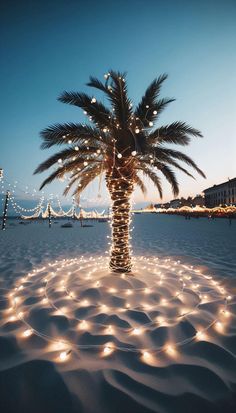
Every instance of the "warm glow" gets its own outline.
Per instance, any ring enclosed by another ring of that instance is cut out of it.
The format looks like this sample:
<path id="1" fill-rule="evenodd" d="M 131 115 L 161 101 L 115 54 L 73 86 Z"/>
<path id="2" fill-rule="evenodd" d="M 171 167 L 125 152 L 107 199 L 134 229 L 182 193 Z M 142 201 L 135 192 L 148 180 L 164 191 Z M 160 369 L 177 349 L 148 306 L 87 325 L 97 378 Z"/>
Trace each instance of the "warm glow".
<path id="1" fill-rule="evenodd" d="M 222 333 L 224 329 L 223 323 L 219 321 L 218 320 L 215 324 L 215 328 L 218 332 Z"/>
<path id="2" fill-rule="evenodd" d="M 132 330 L 132 334 L 136 335 L 140 335 L 142 333 L 142 329 L 140 328 L 135 328 Z"/>
<path id="3" fill-rule="evenodd" d="M 202 341 L 206 341 L 207 336 L 206 335 L 204 332 L 200 331 L 199 330 L 196 334 L 196 339 L 200 341 L 200 340 Z"/>
<path id="4" fill-rule="evenodd" d="M 104 356 L 108 356 L 114 351 L 114 347 L 110 344 L 109 344 L 105 345 L 105 346 L 103 350 L 103 354 Z"/>
<path id="5" fill-rule="evenodd" d="M 83 320 L 79 323 L 79 329 L 83 330 L 87 330 L 89 327 L 89 323 L 87 321 Z"/>
<path id="6" fill-rule="evenodd" d="M 24 337 L 28 337 L 32 335 L 33 333 L 32 329 L 28 329 L 24 331 L 22 335 Z"/>
<path id="7" fill-rule="evenodd" d="M 166 347 L 166 351 L 169 356 L 175 356 L 176 354 L 176 350 L 174 346 L 173 345 L 169 345 Z"/>
<path id="8" fill-rule="evenodd" d="M 69 358 L 71 351 L 69 350 L 65 351 L 62 351 L 59 356 L 60 360 L 60 361 L 64 362 L 65 361 Z"/>

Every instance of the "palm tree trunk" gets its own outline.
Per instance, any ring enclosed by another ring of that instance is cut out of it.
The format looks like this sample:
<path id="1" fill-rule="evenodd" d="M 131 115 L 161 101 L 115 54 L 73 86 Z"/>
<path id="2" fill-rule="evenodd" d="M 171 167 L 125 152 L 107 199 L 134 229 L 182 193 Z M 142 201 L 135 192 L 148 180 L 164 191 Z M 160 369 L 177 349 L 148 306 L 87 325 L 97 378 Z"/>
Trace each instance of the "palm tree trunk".
<path id="1" fill-rule="evenodd" d="M 107 176 L 106 180 L 108 189 L 111 197 L 112 203 L 112 243 L 110 255 L 110 268 L 115 272 L 131 272 L 131 261 L 129 241 L 130 211 L 131 211 L 130 198 L 133 191 L 133 185 L 132 181 L 121 177 L 117 178 L 109 177 Z"/>

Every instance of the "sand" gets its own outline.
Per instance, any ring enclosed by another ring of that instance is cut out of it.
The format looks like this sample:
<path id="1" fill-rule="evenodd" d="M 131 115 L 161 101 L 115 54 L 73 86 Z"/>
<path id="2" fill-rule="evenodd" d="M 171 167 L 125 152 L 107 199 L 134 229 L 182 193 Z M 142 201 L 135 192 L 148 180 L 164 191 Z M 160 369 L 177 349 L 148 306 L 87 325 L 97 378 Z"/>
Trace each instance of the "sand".
<path id="1" fill-rule="evenodd" d="M 187 222 L 179 217 L 158 217 L 150 216 L 134 217 L 134 231 L 133 235 L 134 255 L 132 275 L 115 275 L 108 270 L 107 237 L 109 229 L 108 223 L 95 223 L 94 227 L 82 228 L 76 224 L 71 228 L 66 229 L 55 223 L 50 231 L 45 223 L 12 226 L 0 234 L 1 259 L 0 300 L 1 321 L 0 328 L 0 386 L 1 390 L 0 407 L 3 412 L 77 412 L 90 413 L 133 412 L 137 413 L 160 412 L 234 412 L 236 408 L 236 345 L 235 266 L 234 248 L 236 243 L 234 221 L 230 229 L 226 222 L 213 223 L 203 219 Z"/>

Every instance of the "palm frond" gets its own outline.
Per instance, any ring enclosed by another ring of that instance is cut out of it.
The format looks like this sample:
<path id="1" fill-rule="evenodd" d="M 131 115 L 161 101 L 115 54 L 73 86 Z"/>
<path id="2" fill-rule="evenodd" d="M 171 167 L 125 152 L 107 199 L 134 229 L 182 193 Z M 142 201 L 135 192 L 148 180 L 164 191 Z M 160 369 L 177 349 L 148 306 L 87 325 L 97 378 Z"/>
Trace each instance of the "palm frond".
<path id="1" fill-rule="evenodd" d="M 164 162 L 160 162 L 156 159 L 154 160 L 152 164 L 150 164 L 150 160 L 149 160 L 146 158 L 143 159 L 139 159 L 139 164 L 141 167 L 142 168 L 144 164 L 146 166 L 144 167 L 155 168 L 156 170 L 160 170 L 167 180 L 171 185 L 173 194 L 176 196 L 179 192 L 179 187 L 178 182 L 176 178 L 175 174 L 168 165 Z"/>
<path id="2" fill-rule="evenodd" d="M 91 169 L 88 173 L 81 178 L 78 185 L 73 193 L 73 195 L 79 195 L 94 179 L 99 176 L 102 172 L 103 170 L 101 165 L 100 168 L 95 168 Z"/>
<path id="3" fill-rule="evenodd" d="M 196 164 L 190 157 L 183 153 L 179 151 L 173 150 L 171 149 L 158 146 L 158 147 L 156 150 L 157 157 L 158 157 L 162 154 L 179 160 L 184 162 L 188 165 L 192 167 L 194 169 L 204 178 L 206 178 L 205 174 L 204 173 Z"/>
<path id="4" fill-rule="evenodd" d="M 134 177 L 134 181 L 136 185 L 138 185 L 144 195 L 145 194 L 147 193 L 147 189 L 144 183 L 140 177 L 136 174 Z"/>
<path id="5" fill-rule="evenodd" d="M 66 123 L 64 124 L 55 124 L 48 127 L 41 131 L 40 135 L 43 140 L 41 147 L 43 149 L 49 148 L 54 145 L 60 145 L 64 144 L 71 143 L 78 145 L 84 144 L 86 140 L 88 145 L 92 144 L 101 145 L 109 145 L 106 135 L 98 129 L 87 125 L 78 124 L 74 123 Z"/>
<path id="6" fill-rule="evenodd" d="M 97 89 L 103 92 L 108 95 L 109 99 L 110 97 L 111 99 L 112 93 L 107 86 L 108 85 L 105 85 L 98 79 L 92 76 L 89 77 L 90 81 L 86 85 Z"/>
<path id="7" fill-rule="evenodd" d="M 152 169 L 146 165 L 143 164 L 140 168 L 140 170 L 142 170 L 144 174 L 145 175 L 150 179 L 158 190 L 161 200 L 163 195 L 161 181 L 160 179 Z"/>
<path id="8" fill-rule="evenodd" d="M 156 115 L 152 112 L 156 110 L 155 107 L 156 103 L 157 104 L 156 100 L 159 95 L 161 89 L 162 83 L 168 78 L 167 74 L 163 74 L 153 81 L 147 89 L 145 93 L 135 111 L 135 116 L 139 118 L 141 122 L 145 127 L 149 126 L 149 122 L 153 120 L 153 115 L 155 116 Z"/>
<path id="9" fill-rule="evenodd" d="M 163 99 L 159 99 L 155 105 L 153 107 L 154 110 L 150 114 L 148 117 L 148 123 L 150 120 L 153 121 L 157 120 L 161 113 L 168 105 L 169 104 L 175 101 L 175 99 L 173 98 L 161 98 Z"/>
<path id="10" fill-rule="evenodd" d="M 76 182 L 79 182 L 78 187 L 82 189 L 81 190 L 80 193 L 95 177 L 100 175 L 102 168 L 100 164 L 97 168 L 97 166 L 92 165 L 79 172 L 76 172 L 72 175 L 69 183 L 65 189 L 63 193 L 64 195 L 68 194 L 70 190 Z M 88 182 L 85 186 L 85 181 L 86 183 L 88 180 Z"/>
<path id="11" fill-rule="evenodd" d="M 47 184 L 51 183 L 53 180 L 58 179 L 63 177 L 66 171 L 64 166 L 63 168 L 59 168 L 47 177 L 43 182 L 40 187 L 40 190 L 44 188 Z"/>
<path id="12" fill-rule="evenodd" d="M 73 148 L 69 148 L 61 151 L 53 155 L 47 159 L 47 160 L 40 164 L 34 172 L 34 174 L 41 173 L 48 169 L 60 160 L 61 162 L 70 160 L 75 161 L 79 164 L 79 163 L 83 163 L 84 161 L 88 161 L 88 155 L 90 155 L 90 161 L 96 161 L 97 159 L 98 158 L 94 158 L 94 150 L 97 148 L 82 149 L 81 148 L 79 152 Z"/>
<path id="13" fill-rule="evenodd" d="M 91 120 L 96 123 L 102 128 L 110 126 L 112 114 L 110 113 L 109 109 L 105 107 L 102 103 L 97 101 L 95 98 L 91 97 L 84 93 L 72 92 L 68 92 L 64 91 L 59 97 L 58 100 L 62 102 L 77 106 L 83 109 L 89 115 Z"/>
<path id="14" fill-rule="evenodd" d="M 162 163 L 169 164 L 180 170 L 186 174 L 194 179 L 195 179 L 193 175 L 190 173 L 184 168 L 180 165 L 173 159 L 164 152 L 163 151 L 159 151 L 159 148 L 155 150 L 155 157 L 156 161 L 160 161 Z"/>
<path id="15" fill-rule="evenodd" d="M 170 184 L 172 188 L 172 191 L 174 196 L 177 196 L 179 192 L 179 185 L 174 172 L 166 165 L 163 164 L 159 166 L 158 169 L 160 169 L 162 173 Z"/>
<path id="16" fill-rule="evenodd" d="M 110 72 L 111 84 L 109 88 L 110 92 L 110 99 L 112 106 L 115 118 L 119 125 L 122 130 L 127 126 L 129 121 L 132 115 L 132 107 L 131 100 L 128 98 L 127 87 L 125 79 L 125 73 L 117 72 L 111 70 Z"/>
<path id="17" fill-rule="evenodd" d="M 190 141 L 190 136 L 199 137 L 203 137 L 200 131 L 188 125 L 184 122 L 177 121 L 169 125 L 164 126 L 157 129 L 149 135 L 148 140 L 149 144 L 167 143 L 183 145 L 188 145 Z"/>

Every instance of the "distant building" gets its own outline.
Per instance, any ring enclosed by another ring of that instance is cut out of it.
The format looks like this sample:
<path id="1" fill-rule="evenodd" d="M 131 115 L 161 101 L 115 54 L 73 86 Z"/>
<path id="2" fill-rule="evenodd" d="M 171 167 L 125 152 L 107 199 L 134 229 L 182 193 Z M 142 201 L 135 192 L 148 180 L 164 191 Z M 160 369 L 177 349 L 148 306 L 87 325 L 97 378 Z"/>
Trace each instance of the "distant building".
<path id="1" fill-rule="evenodd" d="M 201 195 L 196 195 L 192 200 L 192 206 L 204 206 L 205 204 L 205 198 Z"/>
<path id="2" fill-rule="evenodd" d="M 205 195 L 205 206 L 210 208 L 221 205 L 236 205 L 236 178 L 233 178 L 221 184 L 215 185 L 209 188 L 208 188 L 203 191 Z"/>
<path id="3" fill-rule="evenodd" d="M 193 207 L 198 205 L 199 206 L 203 206 L 205 201 L 203 196 L 201 195 L 196 195 L 194 198 L 190 197 L 189 197 L 186 199 L 182 197 L 183 198 L 178 199 L 174 199 L 166 203 L 162 204 L 161 203 L 157 204 L 154 205 L 155 208 L 172 208 L 177 209 L 182 207 L 185 206 Z"/>
<path id="4" fill-rule="evenodd" d="M 181 205 L 181 200 L 179 199 L 173 199 L 175 200 L 171 200 L 169 204 L 171 205 L 168 205 L 172 208 L 176 208 L 175 209 L 180 207 Z"/>

